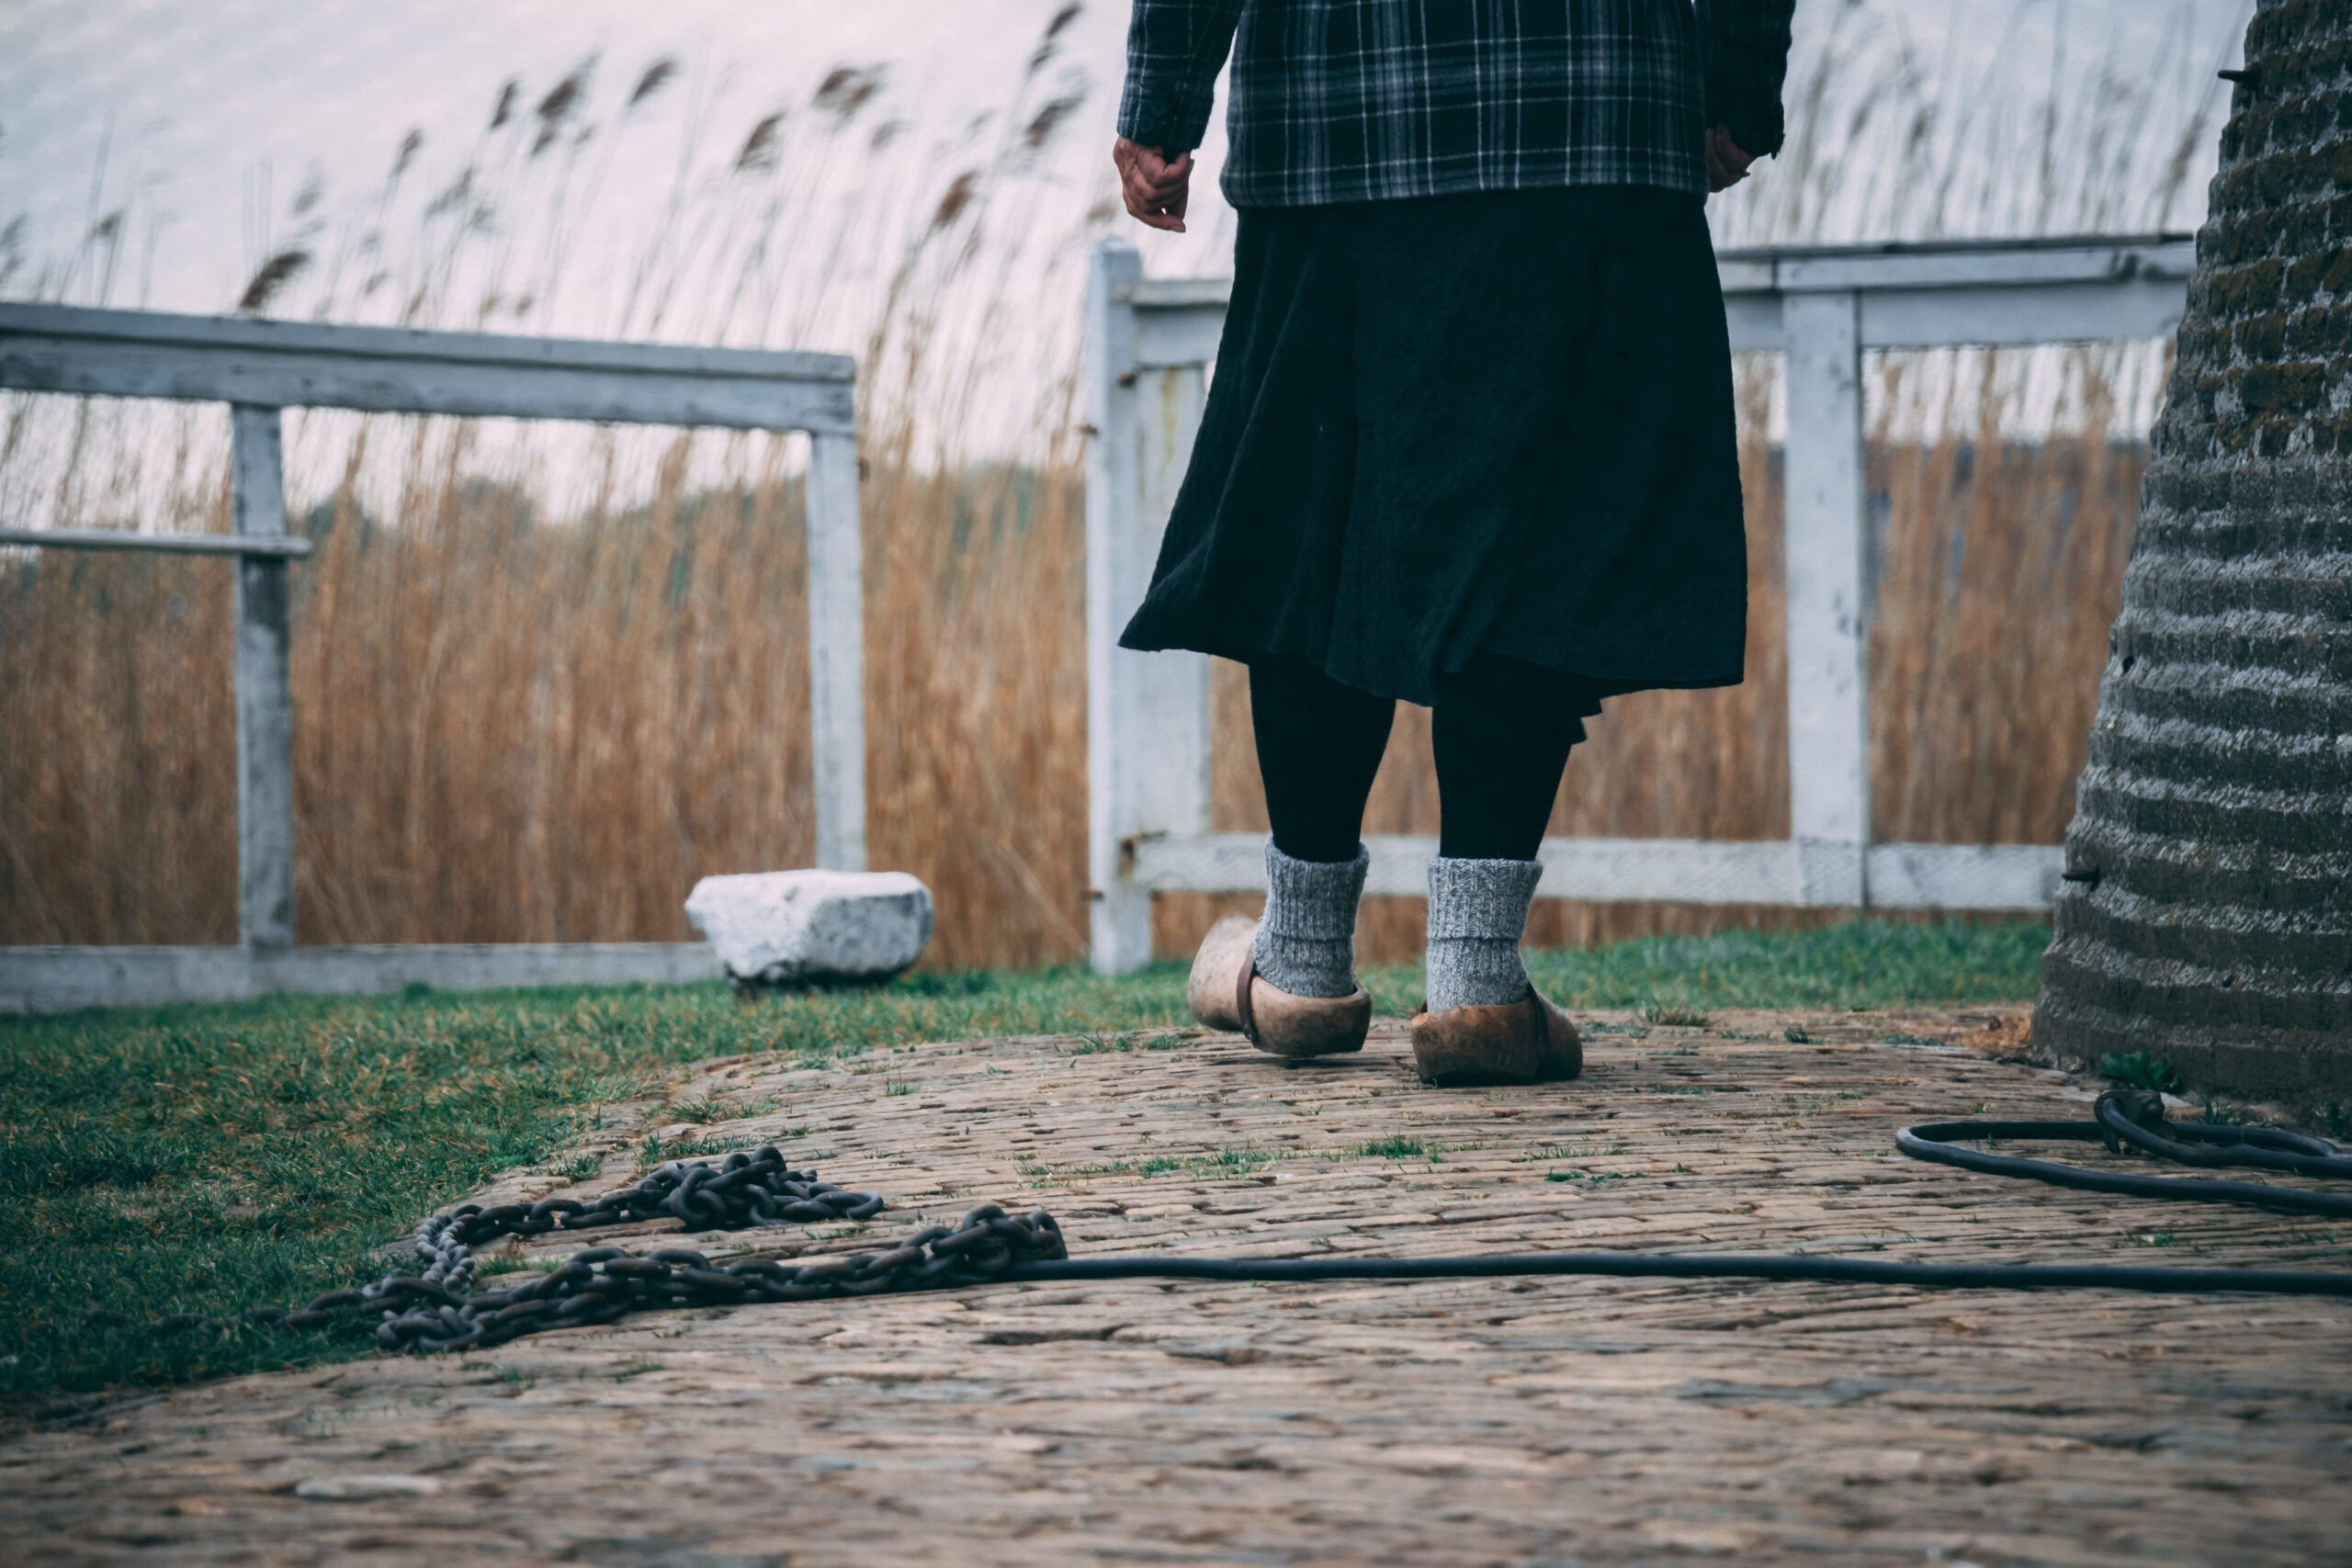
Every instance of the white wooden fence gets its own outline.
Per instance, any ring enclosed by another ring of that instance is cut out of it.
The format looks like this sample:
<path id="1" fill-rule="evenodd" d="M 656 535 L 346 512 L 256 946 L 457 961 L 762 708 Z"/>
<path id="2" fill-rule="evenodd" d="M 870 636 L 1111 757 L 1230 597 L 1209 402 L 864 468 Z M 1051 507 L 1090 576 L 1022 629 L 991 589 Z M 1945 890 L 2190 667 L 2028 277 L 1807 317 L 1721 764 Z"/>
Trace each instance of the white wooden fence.
<path id="1" fill-rule="evenodd" d="M 1871 350 L 2164 338 L 2177 325 L 2194 255 L 2188 236 L 1727 252 L 1719 257 L 1733 349 L 1786 355 L 1787 615 L 1792 824 L 1788 840 L 1762 842 L 1552 839 L 1544 841 L 1543 897 L 1574 899 L 1997 910 L 2047 909 L 2061 874 L 2061 851 L 2045 845 L 1877 844 L 1871 834 L 1865 655 L 1871 595 L 1865 500 L 1862 354 Z M 1132 247 L 1109 242 L 1093 254 L 1087 303 L 1090 855 L 1092 964 L 1103 973 L 1132 971 L 1151 956 L 1151 897 L 1156 891 L 1241 892 L 1264 888 L 1261 836 L 1210 832 L 1210 682 L 1204 657 L 1120 650 L 1115 637 L 1142 597 L 1196 430 L 1230 288 L 1227 279 L 1147 280 Z M 1381 835 L 1369 839 L 1371 892 L 1419 895 L 1434 839 Z"/>
<path id="2" fill-rule="evenodd" d="M 0 546 L 191 551 L 234 556 L 240 943 L 236 948 L 0 947 L 0 1011 L 242 998 L 278 990 L 366 991 L 417 982 L 456 987 L 697 978 L 719 972 L 708 948 L 696 942 L 295 948 L 288 572 L 311 547 L 286 531 L 280 412 L 288 407 L 801 431 L 811 436 L 807 506 L 817 863 L 862 870 L 865 857 L 860 541 L 852 360 L 844 356 L 338 326 L 0 303 L 0 389 L 222 402 L 232 405 L 232 536 L 141 535 L 108 530 L 0 529 Z"/>

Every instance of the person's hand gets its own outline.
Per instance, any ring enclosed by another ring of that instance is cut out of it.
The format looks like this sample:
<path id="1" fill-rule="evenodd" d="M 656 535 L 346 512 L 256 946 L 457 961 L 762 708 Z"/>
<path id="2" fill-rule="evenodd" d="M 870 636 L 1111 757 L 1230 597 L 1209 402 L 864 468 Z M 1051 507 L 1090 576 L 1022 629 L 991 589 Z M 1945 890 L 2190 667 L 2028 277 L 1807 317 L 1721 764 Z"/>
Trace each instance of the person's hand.
<path id="1" fill-rule="evenodd" d="M 1170 163 L 1159 149 L 1144 146 L 1124 137 L 1115 140 L 1112 156 L 1120 176 L 1122 193 L 1126 210 L 1139 221 L 1153 228 L 1182 233 L 1193 160 L 1189 151 Z"/>
<path id="2" fill-rule="evenodd" d="M 1747 177 L 1754 159 L 1736 143 L 1723 126 L 1709 129 L 1705 145 L 1710 193 L 1722 192 Z"/>

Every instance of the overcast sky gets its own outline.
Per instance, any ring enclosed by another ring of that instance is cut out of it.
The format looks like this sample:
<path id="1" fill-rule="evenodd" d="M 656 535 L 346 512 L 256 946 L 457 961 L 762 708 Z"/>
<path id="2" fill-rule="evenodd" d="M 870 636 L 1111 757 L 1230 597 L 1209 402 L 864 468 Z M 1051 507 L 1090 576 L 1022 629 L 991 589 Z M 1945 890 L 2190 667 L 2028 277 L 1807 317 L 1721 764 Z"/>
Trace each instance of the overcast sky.
<path id="1" fill-rule="evenodd" d="M 170 243 L 148 286 L 157 307 L 223 309 L 275 240 L 285 199 L 306 178 L 322 177 L 330 204 L 368 198 L 401 134 L 418 128 L 431 148 L 470 139 L 501 85 L 513 77 L 539 91 L 589 53 L 602 53 L 608 87 L 659 55 L 675 54 L 697 90 L 654 107 L 662 115 L 753 118 L 769 105 L 805 104 L 812 85 L 838 62 L 887 64 L 898 109 L 942 134 L 1003 102 L 1056 0 L 0 0 L 0 225 L 19 214 L 41 254 L 70 245 L 90 220 L 137 198 L 169 215 Z M 2015 110 L 2091 92 L 2095 68 L 2131 83 L 2168 72 L 2179 81 L 2154 83 L 2156 117 L 2188 111 L 2188 94 L 2234 55 L 2247 0 L 1806 0 L 1799 6 L 1800 51 L 1906 49 L 1953 93 L 2011 97 Z M 1056 186 L 1073 213 L 1109 192 L 1100 160 L 1120 73 L 1126 6 L 1120 0 L 1091 0 L 1067 31 L 1056 71 L 1092 86 Z M 1158 246 L 1159 269 L 1215 271 L 1219 221 L 1210 211 L 1203 243 Z"/>
<path id="2" fill-rule="evenodd" d="M 582 61 L 596 60 L 582 122 L 598 127 L 560 212 L 510 201 L 500 239 L 418 323 L 864 352 L 899 263 L 962 169 L 997 158 L 1042 104 L 1071 102 L 1064 130 L 966 225 L 985 263 L 938 291 L 944 321 L 926 377 L 952 365 L 986 381 L 953 421 L 968 449 L 1019 445 L 1066 422 L 1043 410 L 1075 355 L 1082 264 L 1091 238 L 1124 231 L 1157 273 L 1218 273 L 1228 267 L 1232 216 L 1204 190 L 1189 236 L 1149 235 L 1102 209 L 1114 192 L 1105 155 L 1123 63 L 1125 0 L 1086 0 L 1042 64 L 1030 63 L 1059 0 L 0 0 L 0 293 L 204 312 L 232 310 L 265 259 L 298 243 L 318 257 L 271 310 L 362 321 L 399 320 L 408 278 L 379 293 L 351 284 L 374 260 L 334 261 L 371 231 L 424 271 L 432 197 L 483 157 L 490 107 L 513 81 L 525 115 Z M 1721 243 L 2188 228 L 2199 221 L 2223 97 L 2212 72 L 2234 61 L 2252 0 L 1801 0 L 1792 82 L 1820 88 L 1790 107 L 1815 161 L 1775 165 L 1709 210 Z M 824 139 L 811 93 L 840 64 L 882 68 L 888 85 L 851 130 Z M 752 127 L 780 110 L 787 121 L 771 181 L 792 200 L 747 199 L 729 164 Z M 664 56 L 678 66 L 665 89 L 624 113 L 633 83 Z M 386 175 L 412 130 L 422 138 L 397 203 L 385 203 Z M 692 163 L 701 218 L 679 218 L 680 170 Z M 763 283 L 748 304 L 729 283 L 764 254 Z M 119 212 L 120 238 L 109 250 L 88 236 Z M 1203 164 L 1218 167 L 1222 136 L 1214 132 Z"/>

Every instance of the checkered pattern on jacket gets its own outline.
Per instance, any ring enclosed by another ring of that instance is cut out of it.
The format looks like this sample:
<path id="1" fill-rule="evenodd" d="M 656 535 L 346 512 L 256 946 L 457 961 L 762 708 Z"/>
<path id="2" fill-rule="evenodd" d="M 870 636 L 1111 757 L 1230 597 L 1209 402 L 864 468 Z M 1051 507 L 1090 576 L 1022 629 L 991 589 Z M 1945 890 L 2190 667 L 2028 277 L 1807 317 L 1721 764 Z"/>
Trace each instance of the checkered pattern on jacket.
<path id="1" fill-rule="evenodd" d="M 1759 156 L 1779 150 L 1783 130 L 1780 98 L 1795 0 L 1135 0 L 1119 133 L 1172 154 L 1198 146 L 1211 113 L 1214 84 L 1229 51 L 1233 57 L 1225 190 L 1236 206 L 1297 206 L 1478 190 L 1599 184 L 1655 186 L 1705 192 L 1704 130 L 1721 123 L 1744 150 Z"/>

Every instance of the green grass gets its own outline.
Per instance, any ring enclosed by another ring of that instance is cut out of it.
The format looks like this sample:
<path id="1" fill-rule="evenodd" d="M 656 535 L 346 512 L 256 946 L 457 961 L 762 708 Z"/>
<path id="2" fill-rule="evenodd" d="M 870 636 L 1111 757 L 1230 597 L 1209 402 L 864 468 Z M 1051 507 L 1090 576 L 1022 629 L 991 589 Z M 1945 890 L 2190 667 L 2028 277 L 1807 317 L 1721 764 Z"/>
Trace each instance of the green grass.
<path id="1" fill-rule="evenodd" d="M 221 1339 L 86 1323 L 92 1309 L 143 1323 L 170 1311 L 230 1314 L 256 1303 L 291 1303 L 387 1271 L 379 1251 L 427 1214 L 518 1167 L 544 1168 L 594 1123 L 597 1107 L 656 1093 L 673 1069 L 707 1056 L 776 1050 L 815 1058 L 861 1046 L 1024 1032 L 1083 1035 L 1078 1052 L 1159 1045 L 1149 1032 L 1184 1024 L 1182 965 L 1164 963 L 1139 976 L 1109 980 L 1083 972 L 915 974 L 875 991 L 810 993 L 744 1007 L 720 986 L 555 990 L 467 996 L 423 991 L 379 998 L 284 998 L 239 1006 L 111 1010 L 0 1022 L 0 1393 L 13 1402 L 127 1382 L 160 1382 L 362 1353 L 368 1341 L 355 1327 L 300 1333 L 244 1329 Z M 1649 1010 L 1655 1017 L 1734 1007 L 1867 1007 L 2028 998 L 2047 933 L 2040 924 L 1851 924 L 1811 933 L 1640 941 L 1590 952 L 1533 954 L 1534 978 L 1566 1006 Z M 1391 966 L 1365 976 L 1383 1011 L 1408 1010 L 1421 989 L 1419 970 Z M 722 1103 L 693 1106 L 689 1122 L 743 1112 Z M 720 1146 L 698 1136 L 663 1154 Z M 911 1113 L 877 1096 L 873 1115 Z M 560 1173 L 584 1179 L 594 1167 L 575 1161 Z"/>
<path id="2" fill-rule="evenodd" d="M 2169 1059 L 2150 1057 L 2144 1051 L 2128 1054 L 2110 1054 L 2102 1057 L 2099 1064 L 2101 1074 L 2126 1086 L 2168 1093 L 2178 1091 L 2186 1086 Z"/>
<path id="3" fill-rule="evenodd" d="M 1109 1175 L 1153 1177 L 1176 1173 L 1201 1179 L 1250 1176 L 1276 1157 L 1268 1151 L 1227 1146 L 1198 1156 L 1157 1156 L 1136 1160 L 1123 1160 L 1074 1167 L 1063 1174 L 1079 1176 Z M 1052 1168 L 1040 1168 L 1042 1173 Z"/>
<path id="4" fill-rule="evenodd" d="M 1816 1009 L 1870 1008 L 2031 998 L 2049 928 L 2039 921 L 1903 923 L 1849 922 L 1803 934 L 1731 931 L 1709 937 L 1646 939 L 1590 951 L 1532 954 L 1530 976 L 1564 1005 L 1652 1010 L 1660 1018 L 1738 1008 Z"/>
<path id="5" fill-rule="evenodd" d="M 1427 1157 L 1430 1152 L 1419 1140 L 1397 1134 L 1393 1134 L 1387 1137 L 1362 1144 L 1346 1152 L 1356 1157 L 1397 1160 Z"/>

